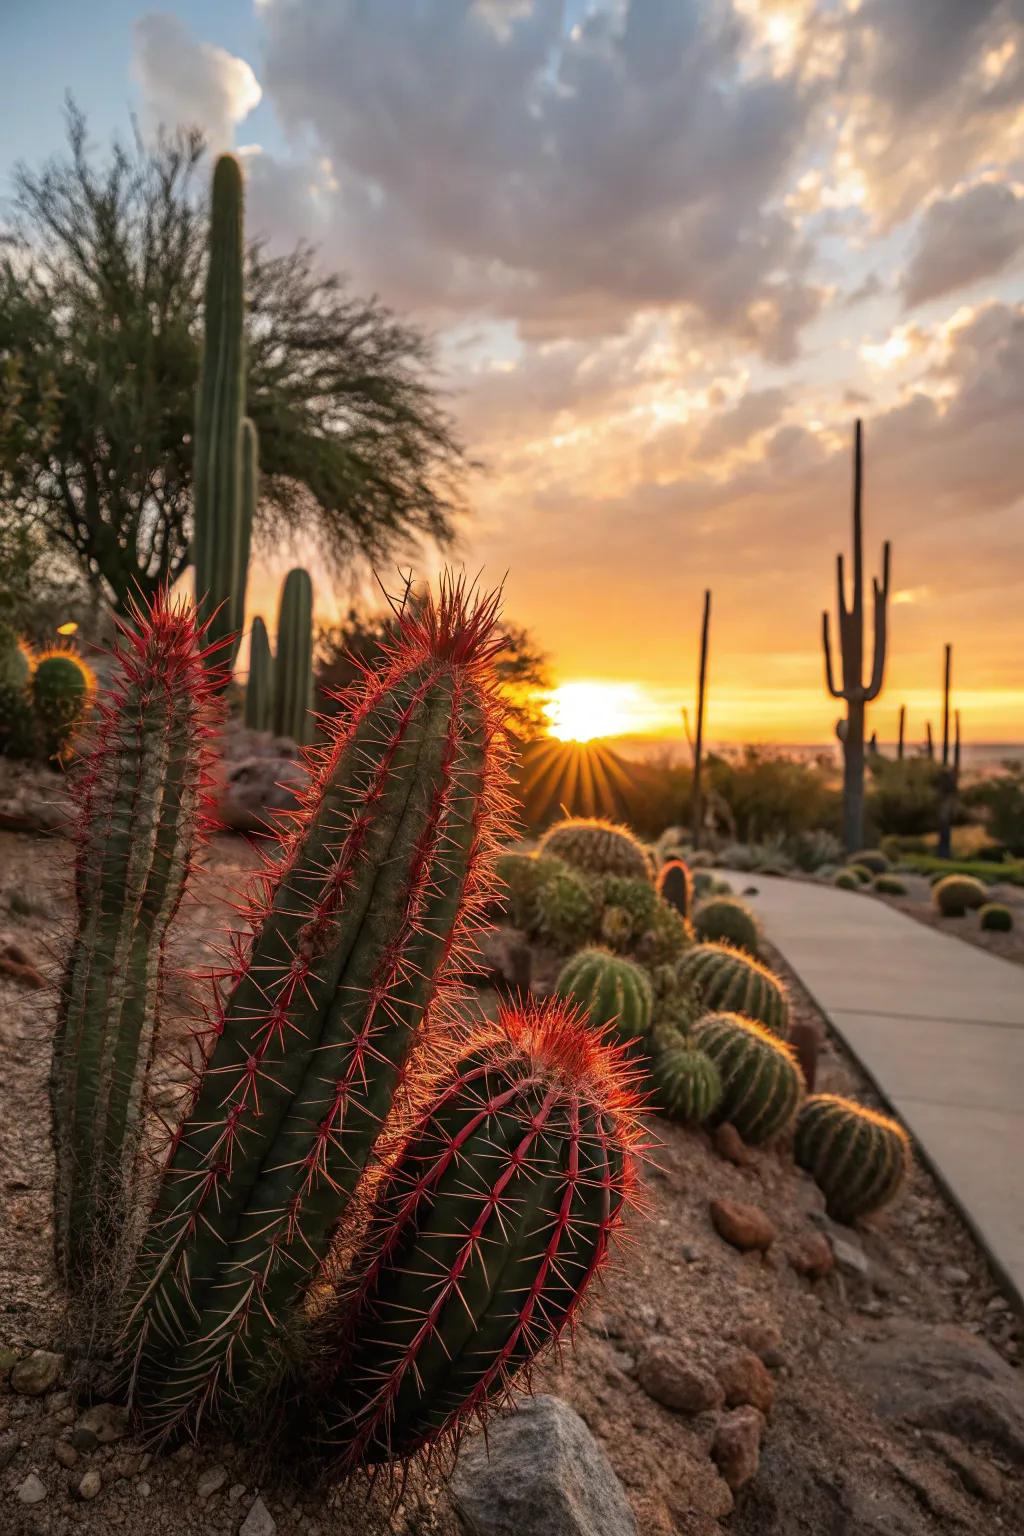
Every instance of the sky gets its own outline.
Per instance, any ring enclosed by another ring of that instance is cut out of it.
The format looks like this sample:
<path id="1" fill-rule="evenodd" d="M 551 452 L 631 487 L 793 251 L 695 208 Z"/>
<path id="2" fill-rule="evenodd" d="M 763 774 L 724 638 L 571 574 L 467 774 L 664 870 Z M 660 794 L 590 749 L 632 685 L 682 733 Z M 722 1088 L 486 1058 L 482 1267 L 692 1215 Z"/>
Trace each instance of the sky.
<path id="1" fill-rule="evenodd" d="M 461 435 L 484 467 L 472 478 L 458 555 L 485 582 L 504 581 L 507 614 L 533 631 L 560 685 L 589 684 L 595 712 L 635 735 L 679 736 L 681 707 L 693 708 L 702 592 L 713 591 L 708 728 L 712 741 L 827 742 L 839 710 L 822 686 L 821 610 L 836 610 L 834 555 L 848 545 L 851 423 L 862 415 L 866 441 L 865 568 L 877 573 L 884 538 L 893 544 L 887 680 L 870 722 L 888 740 L 904 703 L 912 739 L 938 718 L 943 643 L 954 644 L 954 688 L 968 741 L 1024 739 L 1024 0 L 255 0 L 195 0 L 153 8 L 118 0 L 4 0 L 0 7 L 0 196 L 19 157 L 35 163 L 61 148 L 63 92 L 71 88 L 98 143 L 131 126 L 192 121 L 245 158 L 249 228 L 283 245 L 308 236 L 353 283 L 430 328 Z M 319 575 L 320 614 L 347 599 Z M 266 564 L 256 575 L 256 596 L 270 595 L 280 573 Z"/>

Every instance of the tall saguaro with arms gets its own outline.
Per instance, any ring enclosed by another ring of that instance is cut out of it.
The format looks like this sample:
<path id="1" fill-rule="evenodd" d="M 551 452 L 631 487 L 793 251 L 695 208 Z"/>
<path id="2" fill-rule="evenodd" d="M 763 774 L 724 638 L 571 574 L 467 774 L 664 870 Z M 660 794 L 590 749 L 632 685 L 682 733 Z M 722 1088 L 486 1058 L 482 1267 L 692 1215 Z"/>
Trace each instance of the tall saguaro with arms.
<path id="1" fill-rule="evenodd" d="M 881 580 L 872 578 L 874 647 L 870 676 L 864 682 L 864 587 L 862 541 L 862 500 L 863 474 L 862 423 L 855 422 L 853 509 L 853 578 L 851 600 L 847 606 L 844 555 L 837 556 L 837 619 L 842 667 L 842 686 L 836 686 L 831 645 L 829 611 L 823 612 L 823 641 L 827 687 L 832 697 L 846 700 L 847 714 L 839 733 L 844 755 L 843 833 L 846 850 L 851 853 L 863 845 L 864 762 L 865 754 L 865 706 L 879 695 L 883 683 L 887 642 L 887 612 L 890 582 L 890 542 L 883 544 L 883 571 Z"/>

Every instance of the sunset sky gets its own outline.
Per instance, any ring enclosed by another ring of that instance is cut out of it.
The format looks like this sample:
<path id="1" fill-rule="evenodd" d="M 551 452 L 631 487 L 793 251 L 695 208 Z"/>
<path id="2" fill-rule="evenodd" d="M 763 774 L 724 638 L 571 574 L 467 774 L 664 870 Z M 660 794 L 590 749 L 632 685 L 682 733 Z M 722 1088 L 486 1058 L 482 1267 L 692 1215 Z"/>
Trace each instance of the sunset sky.
<path id="1" fill-rule="evenodd" d="M 872 723 L 888 738 L 904 702 L 915 738 L 937 714 L 943 642 L 955 643 L 955 682 L 969 740 L 1024 741 L 1024 6 L 1021 0 L 271 0 L 193 0 L 152 10 L 125 0 L 5 0 L 0 6 L 1 182 L 19 157 L 33 162 L 61 148 L 61 97 L 71 87 L 98 142 L 131 126 L 193 121 L 246 157 L 250 228 L 285 244 L 309 235 L 354 283 L 431 327 L 464 439 L 487 468 L 472 480 L 460 554 L 469 570 L 506 583 L 506 611 L 535 632 L 560 683 L 594 683 L 630 733 L 678 733 L 680 706 L 692 706 L 702 590 L 714 589 L 709 730 L 713 740 L 829 741 L 837 711 L 822 689 L 820 611 L 834 605 L 834 554 L 849 541 L 849 442 L 854 415 L 866 420 L 866 571 L 878 570 L 883 537 L 894 544 L 890 668 Z M 264 567 L 255 584 L 268 609 L 279 572 Z M 319 609 L 348 601 L 320 577 Z"/>

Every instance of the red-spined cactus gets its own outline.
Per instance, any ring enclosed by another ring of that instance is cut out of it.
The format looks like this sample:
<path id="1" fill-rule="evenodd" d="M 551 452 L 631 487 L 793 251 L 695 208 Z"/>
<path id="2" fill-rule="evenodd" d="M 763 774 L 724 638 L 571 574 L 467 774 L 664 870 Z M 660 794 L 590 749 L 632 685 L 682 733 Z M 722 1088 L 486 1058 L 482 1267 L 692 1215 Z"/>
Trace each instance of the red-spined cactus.
<path id="1" fill-rule="evenodd" d="M 315 770 L 308 793 L 257 885 L 250 940 L 237 939 L 190 1112 L 175 1139 L 137 1273 L 127 1334 L 136 1403 L 154 1428 L 222 1411 L 259 1390 L 291 1335 L 404 1082 L 408 1058 L 425 1031 L 434 1039 L 445 1030 L 450 1001 L 493 890 L 492 857 L 507 823 L 505 716 L 494 678 L 496 598 L 472 601 L 460 584 L 447 581 L 438 603 L 417 604 L 401 616 L 395 647 L 350 693 L 324 747 L 309 756 Z"/>
<path id="2" fill-rule="evenodd" d="M 76 798 L 75 927 L 61 988 L 51 1076 L 56 1171 L 55 1222 L 58 1263 L 71 1289 L 79 1295 L 112 1286 L 118 1261 L 127 1261 L 138 1223 L 135 1217 L 140 1127 L 164 981 L 166 937 L 208 826 L 208 789 L 217 673 L 191 605 L 174 603 L 162 592 L 150 606 L 132 609 L 114 652 L 111 686 L 98 699 L 92 739 L 73 787 Z"/>
<path id="3" fill-rule="evenodd" d="M 299 1413 L 301 1445 L 343 1476 L 358 1466 L 403 1460 L 430 1446 L 456 1443 L 470 1420 L 507 1398 L 514 1379 L 570 1326 L 634 1194 L 640 1138 L 633 1071 L 622 1049 L 565 1001 L 507 1007 L 494 1024 L 477 1027 L 395 1157 L 378 1196 L 366 1239 L 352 1269 L 353 1278 L 314 1326 L 316 1337 L 334 1344 L 332 1375 L 306 1400 L 313 1414 Z"/>

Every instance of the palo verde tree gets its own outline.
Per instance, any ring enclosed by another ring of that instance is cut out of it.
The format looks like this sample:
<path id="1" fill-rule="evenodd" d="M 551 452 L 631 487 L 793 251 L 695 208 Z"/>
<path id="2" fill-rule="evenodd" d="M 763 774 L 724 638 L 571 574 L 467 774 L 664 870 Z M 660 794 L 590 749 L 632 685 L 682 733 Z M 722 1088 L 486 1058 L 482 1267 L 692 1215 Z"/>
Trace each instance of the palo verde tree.
<path id="1" fill-rule="evenodd" d="M 16 385 L 17 412 L 0 411 L 0 523 L 33 522 L 55 551 L 70 556 L 97 592 L 124 611 L 133 598 L 151 598 L 189 563 L 193 500 L 194 412 L 202 333 L 207 214 L 203 139 L 194 131 L 160 136 L 154 144 L 117 144 L 101 164 L 88 144 L 84 119 L 72 104 L 68 110 L 68 154 L 36 170 L 21 165 L 15 174 L 9 221 L 0 232 L 0 377 Z M 431 348 L 423 333 L 376 302 L 355 297 L 338 275 L 323 275 L 308 245 L 278 256 L 256 239 L 245 250 L 247 409 L 260 440 L 260 494 L 254 537 L 311 533 L 325 558 L 339 565 L 355 553 L 379 560 L 396 555 L 413 540 L 449 543 L 464 455 L 433 381 Z"/>
<path id="2" fill-rule="evenodd" d="M 847 714 L 837 728 L 844 755 L 843 836 L 847 853 L 863 846 L 864 769 L 865 759 L 865 706 L 879 695 L 883 681 L 886 655 L 888 602 L 890 577 L 890 542 L 883 544 L 883 572 L 881 581 L 873 577 L 874 643 L 872 666 L 867 681 L 863 676 L 864 652 L 864 589 L 862 539 L 862 492 L 863 478 L 862 425 L 859 420 L 855 423 L 854 444 L 853 528 L 853 577 L 851 599 L 848 607 L 843 554 L 837 556 L 837 616 L 842 668 L 841 686 L 835 684 L 828 612 L 824 611 L 822 629 L 827 688 L 833 698 L 846 700 Z"/>

